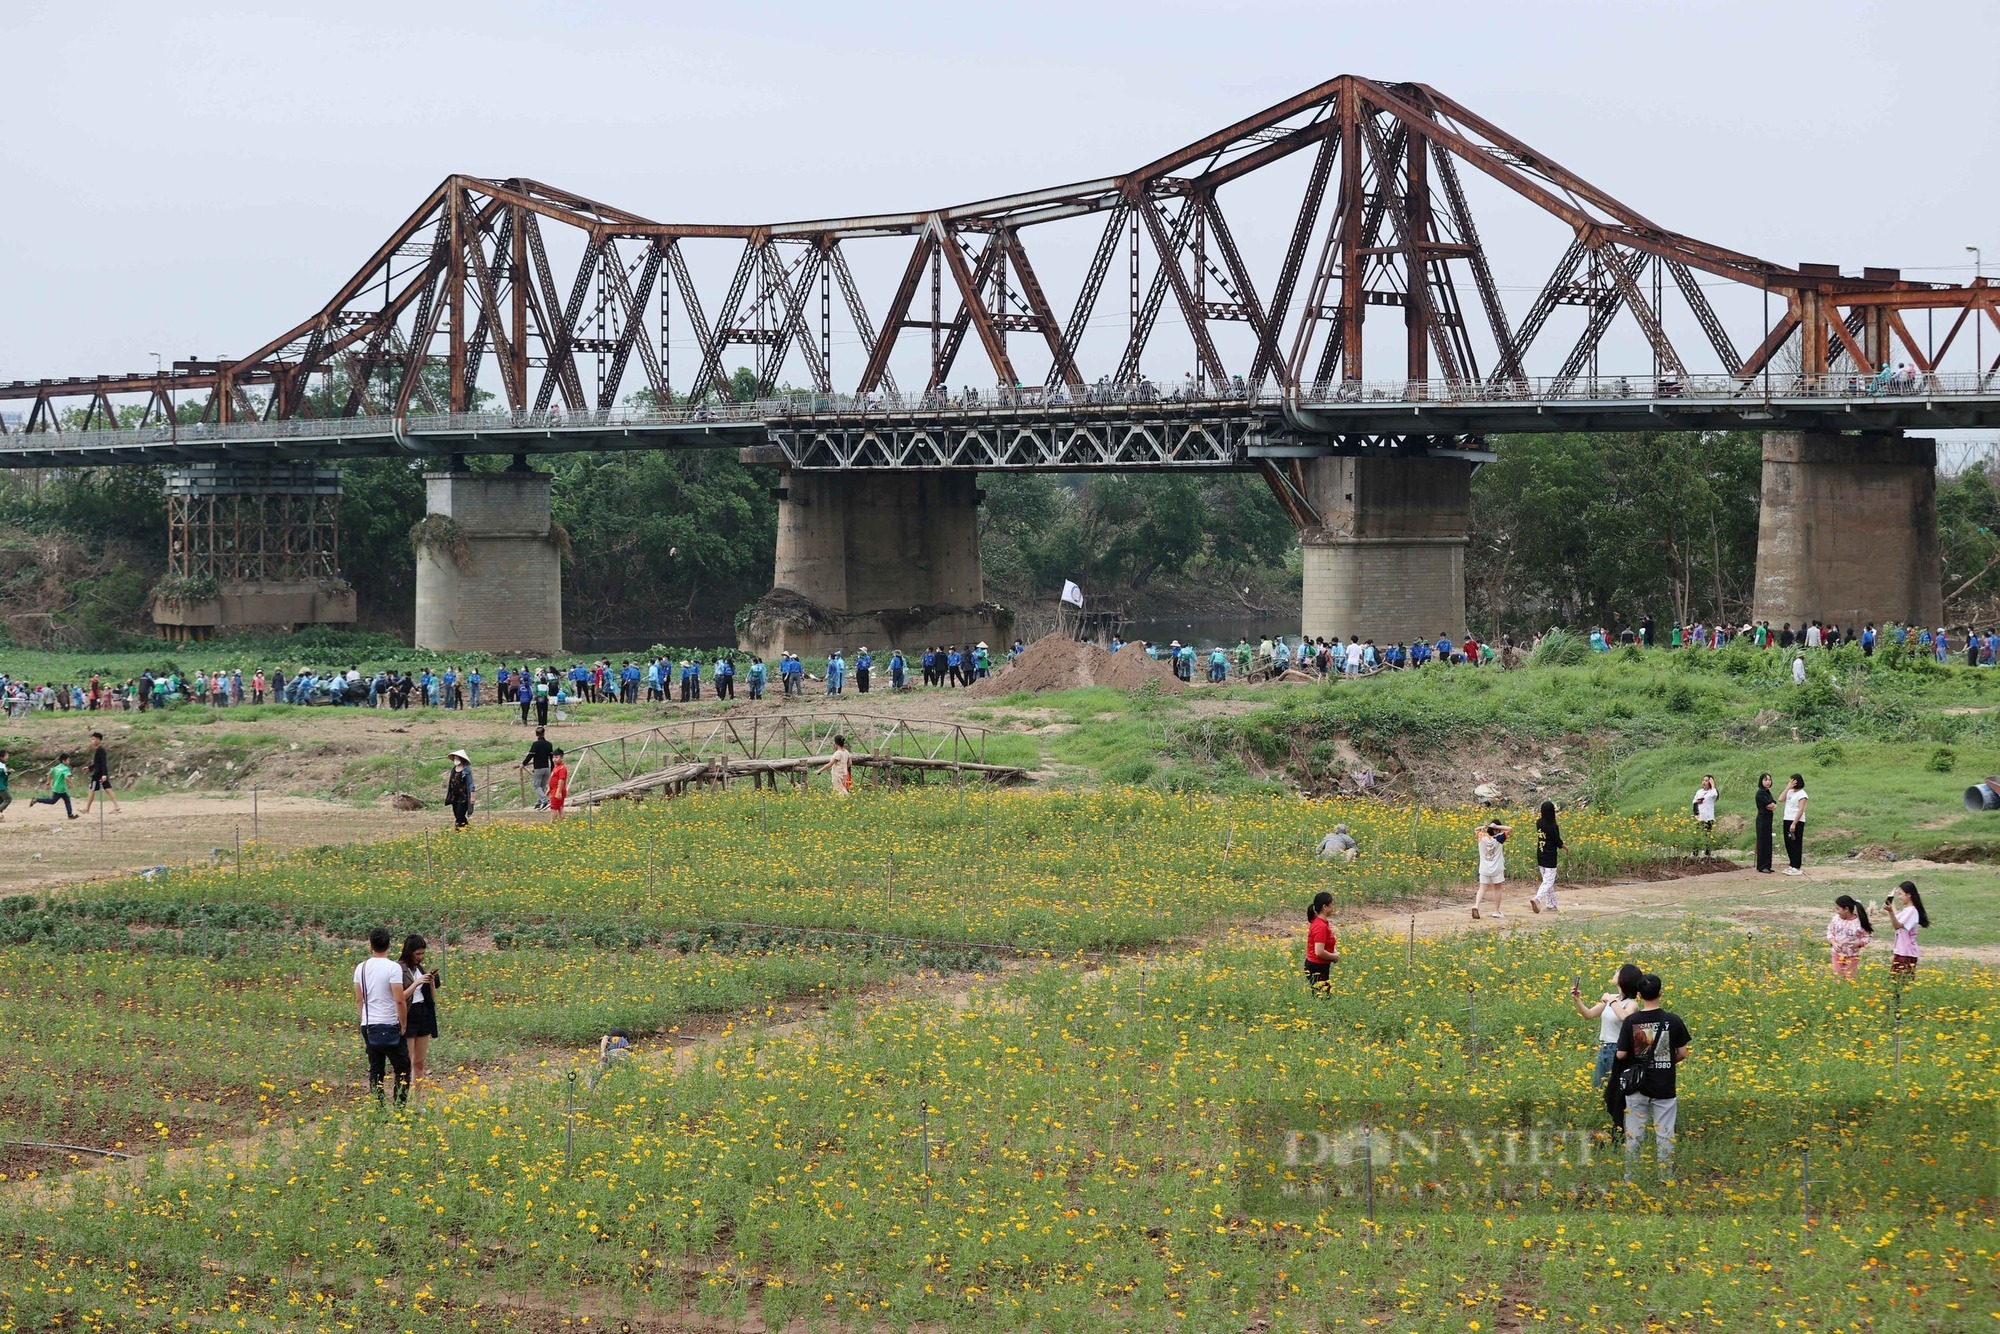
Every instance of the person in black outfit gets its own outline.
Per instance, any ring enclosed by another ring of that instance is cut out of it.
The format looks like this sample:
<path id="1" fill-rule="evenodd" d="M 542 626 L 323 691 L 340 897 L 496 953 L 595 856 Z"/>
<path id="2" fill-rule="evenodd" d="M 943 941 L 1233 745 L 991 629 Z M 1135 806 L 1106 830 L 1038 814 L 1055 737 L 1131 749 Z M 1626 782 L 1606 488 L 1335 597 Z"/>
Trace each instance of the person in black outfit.
<path id="1" fill-rule="evenodd" d="M 452 757 L 452 765 L 447 783 L 446 800 L 454 815 L 455 827 L 461 829 L 468 825 L 472 799 L 469 764 L 460 753 L 455 752 Z"/>
<path id="2" fill-rule="evenodd" d="M 1648 613 L 1643 619 L 1641 625 L 1641 635 L 1643 643 L 1646 648 L 1651 648 L 1655 646 L 1655 639 L 1656 627 L 1654 618 Z"/>
<path id="3" fill-rule="evenodd" d="M 1756 810 L 1756 870 L 1761 873 L 1773 873 L 1774 816 L 1775 798 L 1771 790 L 1772 775 L 1767 772 L 1760 776 L 1755 794 Z"/>
<path id="4" fill-rule="evenodd" d="M 1639 989 L 1640 1007 L 1624 1020 L 1615 1055 L 1617 1075 L 1632 1069 L 1637 1087 L 1625 1086 L 1625 1148 L 1628 1174 L 1636 1161 L 1647 1124 L 1654 1128 L 1657 1160 L 1662 1176 L 1671 1178 L 1677 1134 L 1677 1067 L 1685 1058 L 1692 1040 L 1682 1016 L 1661 1007 L 1662 980 L 1650 972 L 1642 978 Z"/>
<path id="5" fill-rule="evenodd" d="M 546 737 L 544 728 L 537 726 L 535 737 L 520 767 L 531 769 L 537 795 L 536 810 L 548 810 L 550 773 L 553 767 L 554 748 Z"/>
<path id="6" fill-rule="evenodd" d="M 442 981 L 441 970 L 426 970 L 427 941 L 421 934 L 411 933 L 405 939 L 399 961 L 407 1004 L 404 1032 L 411 1065 L 410 1083 L 414 1086 L 428 1080 L 428 1046 L 430 1040 L 438 1035 L 437 1004 L 436 992 Z"/>
<path id="7" fill-rule="evenodd" d="M 82 814 L 88 815 L 101 796 L 107 800 L 114 814 L 120 813 L 120 806 L 112 789 L 103 734 L 99 732 L 92 732 L 93 749 L 89 761 L 89 792 Z"/>
<path id="8" fill-rule="evenodd" d="M 1545 905 L 1550 911 L 1559 911 L 1555 887 L 1560 852 L 1566 845 L 1560 833 L 1556 809 L 1553 802 L 1545 800 L 1541 805 L 1537 825 L 1537 865 L 1541 873 L 1540 884 L 1529 900 L 1532 912 L 1540 913 Z"/>

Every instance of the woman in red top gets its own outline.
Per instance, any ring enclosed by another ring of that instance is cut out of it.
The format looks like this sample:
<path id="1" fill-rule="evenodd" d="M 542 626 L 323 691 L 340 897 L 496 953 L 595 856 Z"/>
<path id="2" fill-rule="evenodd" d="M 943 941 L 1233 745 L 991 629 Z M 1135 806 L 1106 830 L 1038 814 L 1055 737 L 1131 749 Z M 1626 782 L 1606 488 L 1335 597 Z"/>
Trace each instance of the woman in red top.
<path id="1" fill-rule="evenodd" d="M 1312 900 L 1308 910 L 1308 936 L 1306 946 L 1305 974 L 1314 992 L 1320 995 L 1330 995 L 1330 966 L 1339 961 L 1338 942 L 1326 914 L 1330 909 L 1334 898 L 1329 891 L 1320 891 Z"/>

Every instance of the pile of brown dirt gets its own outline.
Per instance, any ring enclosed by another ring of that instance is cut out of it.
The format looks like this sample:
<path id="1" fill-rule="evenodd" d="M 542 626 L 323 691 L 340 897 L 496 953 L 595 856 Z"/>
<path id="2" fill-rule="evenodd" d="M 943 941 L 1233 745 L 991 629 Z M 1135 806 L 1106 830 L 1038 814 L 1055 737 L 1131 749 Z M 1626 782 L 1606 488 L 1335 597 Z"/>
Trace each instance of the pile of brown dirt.
<path id="1" fill-rule="evenodd" d="M 1040 692 L 1099 686 L 1131 690 L 1155 681 L 1159 690 L 1171 693 L 1187 690 L 1187 685 L 1172 674 L 1169 664 L 1148 658 L 1142 645 L 1129 645 L 1116 655 L 1094 645 L 1051 635 L 1035 641 L 1017 660 L 965 691 L 966 697 L 991 698 L 1021 691 Z"/>

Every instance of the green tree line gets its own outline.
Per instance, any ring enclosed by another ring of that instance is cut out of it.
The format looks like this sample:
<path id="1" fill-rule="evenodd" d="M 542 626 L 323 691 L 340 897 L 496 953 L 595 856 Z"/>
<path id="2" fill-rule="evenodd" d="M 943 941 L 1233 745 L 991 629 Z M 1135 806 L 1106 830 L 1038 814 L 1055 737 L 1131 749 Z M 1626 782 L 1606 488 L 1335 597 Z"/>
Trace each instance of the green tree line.
<path id="1" fill-rule="evenodd" d="M 1466 573 L 1471 621 L 1483 632 L 1631 621 L 1647 613 L 1664 622 L 1748 616 L 1755 571 L 1761 440 L 1752 432 L 1510 436 L 1474 477 Z M 566 622 L 581 635 L 667 635 L 682 629 L 725 633 L 736 611 L 769 589 L 776 527 L 775 470 L 747 467 L 725 449 L 564 455 L 551 460 L 553 514 L 570 539 L 564 570 Z M 1139 591 L 1166 580 L 1296 587 L 1297 537 L 1260 477 L 1247 473 L 1178 472 L 1076 475 L 985 474 L 981 534 L 988 586 L 1004 598 L 1051 597 L 1070 578 L 1097 592 Z M 159 469 L 58 470 L 0 483 L 0 546 L 29 547 L 37 535 L 60 535 L 85 556 L 76 582 L 88 585 L 59 609 L 74 643 L 93 643 L 148 629 L 146 593 L 165 568 L 165 510 Z M 414 617 L 414 566 L 409 530 L 425 516 L 424 460 L 368 459 L 343 461 L 341 567 L 360 596 L 366 626 L 407 631 Z M 1939 480 L 1943 588 L 1958 619 L 2000 602 L 2000 469 L 1988 463 Z M 26 562 L 0 565 L 0 610 L 19 608 L 30 594 Z M 505 467 L 506 459 L 476 459 L 474 468 Z"/>

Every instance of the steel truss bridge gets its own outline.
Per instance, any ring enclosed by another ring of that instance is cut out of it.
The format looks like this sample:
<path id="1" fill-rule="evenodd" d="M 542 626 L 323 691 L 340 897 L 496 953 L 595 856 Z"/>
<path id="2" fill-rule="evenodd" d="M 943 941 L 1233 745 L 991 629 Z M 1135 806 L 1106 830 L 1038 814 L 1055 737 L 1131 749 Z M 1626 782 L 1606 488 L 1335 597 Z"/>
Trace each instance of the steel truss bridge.
<path id="1" fill-rule="evenodd" d="M 153 372 L 0 382 L 0 402 L 24 405 L 0 443 L 0 467 L 35 467 L 238 460 L 303 461 L 370 455 L 459 456 L 731 445 L 796 469 L 1257 467 L 1284 496 L 1284 460 L 1375 449 L 1481 455 L 1486 434 L 1543 430 L 1776 429 L 1885 431 L 2000 425 L 2000 335 L 1986 359 L 1984 325 L 2000 331 L 2000 286 L 1912 282 L 1893 269 L 1777 264 L 1666 230 L 1429 86 L 1341 76 L 1126 174 L 943 209 L 772 225 L 665 224 L 530 180 L 450 176 L 311 317 L 240 358 L 178 360 Z M 1509 310 L 1472 213 L 1467 181 L 1483 181 L 1553 225 L 1558 253 L 1531 300 Z M 1224 205 L 1271 216 L 1270 191 L 1283 201 L 1283 245 L 1241 247 Z M 1051 284 L 1029 255 L 1064 223 L 1092 229 Z M 1598 355 L 1613 327 L 1644 340 L 1633 375 L 1602 375 Z M 1754 331 L 1721 316 L 1708 290 L 1754 294 L 1767 313 Z M 1189 357 L 1187 381 L 1162 392 L 1141 373 L 1149 355 Z M 866 246 L 895 252 L 878 285 L 861 283 L 848 257 Z M 727 363 L 754 361 L 754 402 L 738 402 Z M 676 384 L 672 350 L 693 345 L 694 364 Z M 1114 346 L 1086 355 L 1106 324 L 1123 326 Z M 922 366 L 920 382 L 898 384 L 892 363 Z M 951 390 L 955 372 L 996 388 Z M 175 419 L 188 402 L 202 404 L 199 423 Z M 1396 354 L 1380 365 L 1385 321 Z M 1234 202 L 1262 181 L 1263 202 Z"/>

